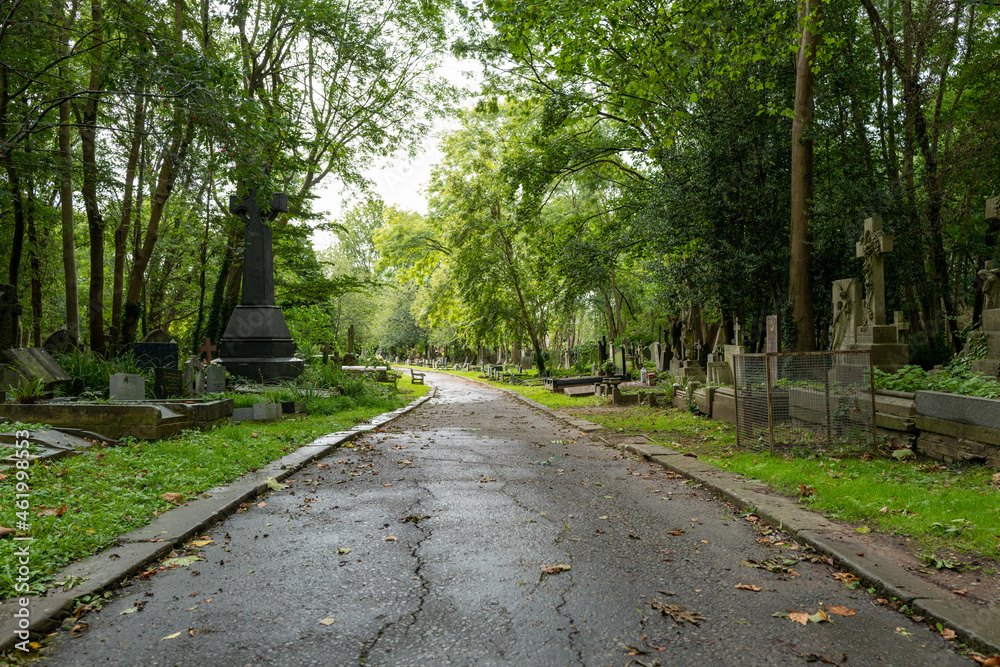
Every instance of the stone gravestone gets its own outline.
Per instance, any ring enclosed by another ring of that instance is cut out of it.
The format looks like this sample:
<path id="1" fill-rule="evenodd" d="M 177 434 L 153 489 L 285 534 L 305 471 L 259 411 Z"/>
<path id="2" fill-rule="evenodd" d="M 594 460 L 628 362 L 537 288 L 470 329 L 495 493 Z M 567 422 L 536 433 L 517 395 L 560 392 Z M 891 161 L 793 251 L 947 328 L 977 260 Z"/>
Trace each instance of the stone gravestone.
<path id="1" fill-rule="evenodd" d="M 742 339 L 742 328 L 738 319 L 735 319 L 733 324 L 734 336 L 733 343 L 723 345 L 724 351 L 725 361 L 730 367 L 730 374 L 735 378 L 735 354 L 746 354 L 746 348 L 743 344 Z"/>
<path id="2" fill-rule="evenodd" d="M 124 373 L 118 373 L 110 376 L 109 396 L 111 400 L 124 401 L 141 401 L 145 399 L 145 379 L 140 375 Z"/>
<path id="3" fill-rule="evenodd" d="M 191 397 L 195 396 L 197 386 L 196 383 L 196 366 L 200 369 L 200 363 L 197 357 L 193 355 L 186 360 L 182 370 L 182 374 L 183 394 L 187 397 Z"/>
<path id="4" fill-rule="evenodd" d="M 658 341 L 654 341 L 650 346 L 650 354 L 655 366 L 655 370 L 658 374 L 663 372 L 661 352 L 661 345 Z"/>
<path id="5" fill-rule="evenodd" d="M 690 357 L 697 354 L 693 336 L 693 331 L 688 331 L 685 335 L 681 337 L 681 352 L 684 356 L 683 359 L 677 356 L 670 360 L 669 372 L 672 376 L 683 384 L 687 384 L 687 378 L 693 377 L 704 376 L 706 372 L 696 357 L 692 360 Z M 701 344 L 698 340 L 697 351 L 701 350 Z"/>
<path id="6" fill-rule="evenodd" d="M 150 332 L 144 337 L 142 342 L 151 343 L 166 343 L 171 342 L 171 338 L 167 332 L 161 328 L 159 328 Z"/>
<path id="7" fill-rule="evenodd" d="M 730 386 L 734 384 L 734 377 L 732 369 L 727 361 L 714 361 L 707 364 L 707 380 L 710 385 L 717 386 Z"/>
<path id="8" fill-rule="evenodd" d="M 187 397 L 187 393 L 184 382 L 184 373 L 178 369 L 156 368 L 154 371 L 154 396 L 158 399 L 163 399 L 181 397 Z"/>
<path id="9" fill-rule="evenodd" d="M 40 378 L 46 390 L 54 385 L 72 382 L 72 378 L 68 375 L 48 352 L 41 348 L 18 348 L 7 350 L 6 357 L 9 365 L 3 367 L 0 383 L 3 387 L 19 386 Z"/>
<path id="10" fill-rule="evenodd" d="M 346 351 L 343 357 L 343 365 L 352 366 L 357 364 L 357 358 L 355 352 L 354 342 L 355 332 L 354 325 L 352 324 L 348 327 L 347 338 L 347 346 Z"/>
<path id="11" fill-rule="evenodd" d="M 972 371 L 990 378 L 1000 379 L 1000 269 L 995 269 L 992 262 L 987 262 L 986 267 L 979 274 L 983 281 L 984 305 L 982 315 L 982 327 L 986 333 L 987 341 L 985 358 L 972 361 Z M 1000 216 L 1000 197 L 991 199 L 986 201 L 986 220 L 995 223 Z"/>
<path id="12" fill-rule="evenodd" d="M 893 238 L 883 233 L 881 218 L 873 217 L 865 220 L 863 237 L 856 245 L 856 257 L 864 259 L 863 269 L 865 292 L 863 306 L 866 324 L 856 329 L 856 343 L 846 345 L 847 349 L 871 349 L 873 366 L 891 374 L 909 363 L 908 345 L 899 342 L 899 331 L 896 325 L 886 325 L 885 303 L 884 255 L 892 251 Z"/>
<path id="13" fill-rule="evenodd" d="M 770 315 L 766 317 L 766 344 L 765 351 L 769 354 L 780 353 L 780 330 L 777 315 Z"/>
<path id="14" fill-rule="evenodd" d="M 42 349 L 51 354 L 64 354 L 76 348 L 77 346 L 67 330 L 63 329 L 59 329 L 48 336 L 42 344 Z"/>
<path id="15" fill-rule="evenodd" d="M 217 351 L 217 346 L 213 345 L 210 338 L 204 337 L 202 346 L 198 348 L 198 351 L 203 353 L 205 356 L 203 360 L 205 364 L 210 364 L 212 361 L 212 352 Z"/>
<path id="16" fill-rule="evenodd" d="M 241 302 L 233 311 L 223 336 L 219 351 L 222 365 L 233 375 L 259 381 L 267 382 L 298 377 L 303 372 L 303 361 L 294 357 L 295 346 L 283 314 L 274 301 L 272 234 L 269 224 L 281 213 L 288 210 L 287 194 L 275 194 L 264 208 L 259 205 L 257 189 L 251 189 L 245 198 L 230 196 L 230 212 L 240 217 L 245 225 L 243 271 Z M 265 175 L 270 170 L 265 166 Z"/>
<path id="17" fill-rule="evenodd" d="M 132 353 L 136 363 L 141 368 L 151 370 L 157 368 L 177 369 L 178 365 L 179 347 L 177 342 L 135 342 L 132 347 Z"/>
<path id="18" fill-rule="evenodd" d="M 206 370 L 206 393 L 224 393 L 226 390 L 226 373 L 225 368 L 217 364 L 210 364 Z"/>
<path id="19" fill-rule="evenodd" d="M 833 332 L 831 342 L 831 350 L 838 350 L 849 349 L 844 346 L 856 343 L 856 332 L 864 323 L 864 309 L 861 296 L 860 286 L 855 278 L 838 280 L 833 282 Z"/>

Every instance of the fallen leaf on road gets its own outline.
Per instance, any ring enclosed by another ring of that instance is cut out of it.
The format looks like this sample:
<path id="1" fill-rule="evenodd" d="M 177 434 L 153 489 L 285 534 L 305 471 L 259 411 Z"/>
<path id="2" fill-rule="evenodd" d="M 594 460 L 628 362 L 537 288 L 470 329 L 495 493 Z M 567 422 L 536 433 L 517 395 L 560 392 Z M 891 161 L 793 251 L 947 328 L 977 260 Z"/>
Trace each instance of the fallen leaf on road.
<path id="1" fill-rule="evenodd" d="M 978 663 L 984 667 L 1000 667 L 1000 655 L 994 655 L 989 657 L 985 658 L 981 656 L 973 656 L 973 659 Z"/>
<path id="2" fill-rule="evenodd" d="M 735 586 L 736 589 L 753 591 L 754 592 L 758 592 L 762 590 L 760 587 L 753 585 L 749 585 L 740 583 Z"/>
<path id="3" fill-rule="evenodd" d="M 840 573 L 834 573 L 833 577 L 839 581 L 845 584 L 853 584 L 859 581 L 858 577 L 850 573 L 838 572 Z"/>
<path id="4" fill-rule="evenodd" d="M 571 570 L 571 566 L 567 564 L 554 564 L 556 565 L 547 566 L 543 565 L 541 568 L 542 574 L 556 574 L 560 572 Z"/>
<path id="5" fill-rule="evenodd" d="M 277 481 L 275 477 L 269 477 L 265 482 L 266 486 L 270 489 L 275 491 L 279 491 L 283 489 L 287 488 L 287 485 L 282 484 Z"/>
<path id="6" fill-rule="evenodd" d="M 795 622 L 800 623 L 803 625 L 807 625 L 809 621 L 809 614 L 805 612 L 790 612 L 788 615 L 789 619 Z"/>
<path id="7" fill-rule="evenodd" d="M 855 532 L 862 534 L 867 534 L 871 532 L 871 528 L 867 525 L 863 525 L 855 529 Z"/>
<path id="8" fill-rule="evenodd" d="M 683 625 L 684 622 L 688 622 L 696 626 L 700 626 L 700 621 L 707 620 L 706 617 L 702 616 L 696 612 L 687 611 L 680 605 L 665 604 L 655 599 L 648 603 L 655 610 L 660 612 L 662 616 L 670 616 L 679 625 Z"/>
<path id="9" fill-rule="evenodd" d="M 627 655 L 631 656 L 644 655 L 648 654 L 648 652 L 633 646 L 623 645 L 623 647 L 626 651 Z"/>
<path id="10" fill-rule="evenodd" d="M 949 628 L 944 628 L 941 632 L 941 636 L 945 639 L 954 639 L 957 635 L 955 631 Z"/>
<path id="11" fill-rule="evenodd" d="M 73 626 L 71 630 L 71 636 L 74 638 L 78 637 L 89 629 L 89 624 L 81 621 Z"/>
<path id="12" fill-rule="evenodd" d="M 136 607 L 132 607 L 130 608 L 125 610 L 121 612 L 120 611 L 120 615 L 130 614 L 136 612 L 140 608 Z"/>
<path id="13" fill-rule="evenodd" d="M 964 590 L 959 589 L 961 590 L 953 590 L 952 592 L 959 595 L 966 595 L 968 591 Z"/>
<path id="14" fill-rule="evenodd" d="M 203 547 L 214 542 L 214 540 L 210 539 L 200 540 L 192 541 L 191 544 L 196 547 Z"/>
<path id="15" fill-rule="evenodd" d="M 164 637 L 159 641 L 162 641 L 168 639 L 172 639 L 177 637 L 181 635 L 183 631 L 179 631 L 177 632 L 172 634 Z"/>
<path id="16" fill-rule="evenodd" d="M 177 504 L 183 500 L 183 494 L 170 492 L 162 494 L 162 498 L 167 501 L 173 504 Z"/>
<path id="17" fill-rule="evenodd" d="M 338 548 L 336 553 L 341 554 L 348 554 L 352 551 L 351 550 L 350 548 L 343 547 L 339 548 Z"/>
<path id="18" fill-rule="evenodd" d="M 327 626 L 331 625 L 335 623 L 335 619 L 332 617 L 328 617 L 323 619 L 322 619 L 318 622 L 322 625 Z"/>
<path id="19" fill-rule="evenodd" d="M 856 614 L 856 611 L 845 606 L 835 605 L 827 607 L 827 612 L 829 613 L 846 617 L 853 616 Z"/>
<path id="20" fill-rule="evenodd" d="M 397 538 L 394 536 L 388 536 L 384 538 L 383 537 L 383 541 L 397 541 Z"/>
<path id="21" fill-rule="evenodd" d="M 479 483 L 483 483 L 497 481 L 497 479 L 488 477 L 483 477 L 478 480 Z"/>
<path id="22" fill-rule="evenodd" d="M 263 508 L 267 506 L 267 503 L 265 502 L 261 502 L 256 505 L 259 508 Z"/>
<path id="23" fill-rule="evenodd" d="M 180 567 L 183 566 L 189 566 L 197 561 L 203 560 L 202 558 L 196 555 L 191 555 L 187 556 L 168 559 L 164 563 L 164 567 L 170 567 L 171 565 Z"/>
<path id="24" fill-rule="evenodd" d="M 905 631 L 904 629 L 900 627 L 896 627 L 895 631 L 899 634 L 906 636 L 911 636 L 914 634 L 911 632 Z"/>

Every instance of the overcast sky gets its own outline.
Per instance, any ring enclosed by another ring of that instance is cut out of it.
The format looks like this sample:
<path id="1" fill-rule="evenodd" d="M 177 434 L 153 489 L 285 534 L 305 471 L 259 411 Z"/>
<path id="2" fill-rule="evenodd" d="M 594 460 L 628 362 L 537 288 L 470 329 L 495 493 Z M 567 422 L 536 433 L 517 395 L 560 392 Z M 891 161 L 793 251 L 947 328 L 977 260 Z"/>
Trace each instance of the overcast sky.
<path id="1" fill-rule="evenodd" d="M 458 126 L 458 121 L 452 117 L 437 120 L 432 132 L 428 134 L 414 159 L 403 156 L 382 167 L 369 170 L 365 174 L 373 181 L 375 190 L 387 204 L 394 204 L 398 208 L 425 214 L 427 210 L 426 201 L 423 191 L 430 177 L 432 167 L 438 162 L 441 156 L 438 145 L 441 134 Z M 336 220 L 359 200 L 356 193 L 341 193 L 342 183 L 330 180 L 317 191 L 318 198 L 314 203 L 314 210 L 325 213 L 324 220 Z M 449 56 L 439 72 L 455 84 L 473 88 L 481 78 L 476 74 L 471 81 L 466 74 L 479 71 L 479 65 L 472 61 L 461 62 Z M 313 232 L 314 245 L 317 250 L 326 249 L 334 243 L 335 237 L 331 232 Z"/>

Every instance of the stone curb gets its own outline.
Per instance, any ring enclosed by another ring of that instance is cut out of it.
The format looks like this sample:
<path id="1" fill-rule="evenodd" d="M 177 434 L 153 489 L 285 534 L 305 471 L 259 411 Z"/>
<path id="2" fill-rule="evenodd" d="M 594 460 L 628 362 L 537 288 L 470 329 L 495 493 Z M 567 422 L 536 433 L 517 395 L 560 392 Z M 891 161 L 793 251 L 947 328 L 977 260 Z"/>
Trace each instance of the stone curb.
<path id="1" fill-rule="evenodd" d="M 625 445 L 626 449 L 682 475 L 739 506 L 753 510 L 754 514 L 834 560 L 843 569 L 857 576 L 865 586 L 872 587 L 888 598 L 895 598 L 915 611 L 955 631 L 961 640 L 971 647 L 987 654 L 1000 654 L 1000 607 L 979 607 L 960 599 L 950 591 L 931 584 L 908 572 L 898 564 L 866 551 L 866 547 L 821 515 L 802 508 L 789 498 L 766 492 L 767 486 L 658 445 Z"/>
<path id="2" fill-rule="evenodd" d="M 117 544 L 95 555 L 69 565 L 54 577 L 58 581 L 71 577 L 82 579 L 82 583 L 69 590 L 55 589 L 40 597 L 31 597 L 28 631 L 37 634 L 50 628 L 73 610 L 75 599 L 115 588 L 195 535 L 204 531 L 234 512 L 244 503 L 265 491 L 268 477 L 283 480 L 315 460 L 327 455 L 343 444 L 411 412 L 436 396 L 437 390 L 432 386 L 428 394 L 399 409 L 376 416 L 369 422 L 347 430 L 323 436 L 287 455 L 230 483 L 210 489 L 203 496 L 165 513 L 146 526 L 120 536 Z M 17 597 L 0 601 L 0 652 L 9 649 L 21 640 L 16 633 L 21 630 L 14 615 L 19 606 Z"/>

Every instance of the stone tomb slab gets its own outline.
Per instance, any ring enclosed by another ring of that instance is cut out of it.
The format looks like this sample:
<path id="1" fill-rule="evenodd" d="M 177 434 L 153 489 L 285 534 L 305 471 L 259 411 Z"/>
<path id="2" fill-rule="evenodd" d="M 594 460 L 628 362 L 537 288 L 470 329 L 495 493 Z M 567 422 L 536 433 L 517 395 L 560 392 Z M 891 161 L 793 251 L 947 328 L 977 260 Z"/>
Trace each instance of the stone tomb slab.
<path id="1" fill-rule="evenodd" d="M 27 439 L 31 446 L 32 453 L 27 460 L 32 463 L 42 460 L 52 460 L 81 453 L 100 441 L 99 435 L 91 439 L 51 429 L 36 431 L 31 431 Z M 16 463 L 16 459 L 11 454 L 16 450 L 15 446 L 20 440 L 14 432 L 0 433 L 0 462 L 12 464 Z"/>
<path id="2" fill-rule="evenodd" d="M 592 384 L 590 385 L 570 386 L 563 388 L 563 393 L 570 397 L 594 396 L 594 389 Z"/>
<path id="3" fill-rule="evenodd" d="M 196 402 L 145 402 L 121 405 L 68 402 L 55 402 L 32 404 L 0 403 L 0 419 L 30 423 L 45 423 L 53 426 L 87 430 L 100 435 L 115 439 L 128 436 L 146 440 L 151 440 L 171 437 L 186 429 L 206 427 L 227 420 L 232 414 L 232 398 L 218 401 Z"/>

